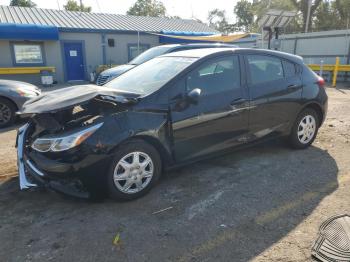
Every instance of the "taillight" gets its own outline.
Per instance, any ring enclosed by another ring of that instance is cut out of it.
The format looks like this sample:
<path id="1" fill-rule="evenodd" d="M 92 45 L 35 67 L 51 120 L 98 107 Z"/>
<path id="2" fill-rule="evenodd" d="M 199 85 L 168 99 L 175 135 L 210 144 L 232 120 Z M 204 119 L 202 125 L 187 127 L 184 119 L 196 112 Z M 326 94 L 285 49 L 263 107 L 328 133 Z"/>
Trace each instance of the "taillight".
<path id="1" fill-rule="evenodd" d="M 319 85 L 320 89 L 321 87 L 324 88 L 325 86 L 325 81 L 322 77 L 318 77 L 317 82 L 315 82 Z"/>

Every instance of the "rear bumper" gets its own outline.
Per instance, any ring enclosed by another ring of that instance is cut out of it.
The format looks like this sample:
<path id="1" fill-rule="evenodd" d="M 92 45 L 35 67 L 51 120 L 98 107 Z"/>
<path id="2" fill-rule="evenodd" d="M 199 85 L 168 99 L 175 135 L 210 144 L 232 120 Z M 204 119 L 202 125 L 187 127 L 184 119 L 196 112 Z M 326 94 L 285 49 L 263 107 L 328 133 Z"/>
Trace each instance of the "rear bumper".
<path id="1" fill-rule="evenodd" d="M 63 163 L 58 161 L 46 159 L 43 156 L 40 160 L 32 158 L 26 154 L 24 148 L 26 135 L 29 125 L 28 123 L 19 129 L 17 141 L 17 161 L 19 173 L 19 184 L 21 190 L 38 187 L 44 187 L 63 194 L 81 198 L 91 198 L 97 191 L 101 191 L 101 188 L 104 183 L 103 174 L 101 174 L 102 169 L 96 168 L 95 164 L 101 164 L 99 160 L 98 158 L 95 163 L 85 160 L 75 163 Z M 85 168 L 77 168 L 83 166 Z M 97 175 L 90 175 L 97 173 Z M 103 160 L 102 164 L 105 165 Z M 87 170 L 90 170 L 90 174 Z"/>

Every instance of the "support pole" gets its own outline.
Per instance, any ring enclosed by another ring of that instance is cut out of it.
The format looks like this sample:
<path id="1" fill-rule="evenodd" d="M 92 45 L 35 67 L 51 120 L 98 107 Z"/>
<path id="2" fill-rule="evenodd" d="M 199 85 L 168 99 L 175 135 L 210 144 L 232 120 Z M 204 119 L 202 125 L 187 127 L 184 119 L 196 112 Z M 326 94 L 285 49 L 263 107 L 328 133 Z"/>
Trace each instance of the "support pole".
<path id="1" fill-rule="evenodd" d="M 138 30 L 137 32 L 137 48 L 138 52 L 137 50 L 138 56 L 140 53 L 140 34 Z"/>
<path id="2" fill-rule="evenodd" d="M 320 73 L 319 71 L 320 77 L 323 77 L 323 67 L 324 61 L 323 60 L 319 61 L 321 62 L 320 67 Z"/>
<path id="3" fill-rule="evenodd" d="M 294 45 L 293 54 L 297 54 L 297 47 L 298 39 L 296 36 L 294 43 Z"/>
<path id="4" fill-rule="evenodd" d="M 305 33 L 309 32 L 308 31 L 309 24 L 310 20 L 310 15 L 312 3 L 312 0 L 308 0 L 308 6 L 307 15 L 305 29 Z"/>
<path id="5" fill-rule="evenodd" d="M 340 61 L 339 57 L 336 57 L 336 62 L 335 67 L 333 73 L 333 77 L 332 86 L 335 87 L 336 87 L 337 76 L 339 68 Z"/>
<path id="6" fill-rule="evenodd" d="M 269 29 L 269 36 L 268 45 L 268 49 L 271 49 L 271 41 L 273 32 L 272 31 L 271 26 Z"/>
<path id="7" fill-rule="evenodd" d="M 279 29 L 277 26 L 275 29 L 275 38 L 276 40 L 279 39 Z M 278 50 L 278 48 L 276 47 L 273 49 Z"/>
<path id="8" fill-rule="evenodd" d="M 102 53 L 102 59 L 103 65 L 106 65 L 107 63 L 106 48 L 106 36 L 107 35 L 103 34 L 101 36 Z"/>
<path id="9" fill-rule="evenodd" d="M 350 44 L 348 32 L 349 32 L 349 24 L 350 20 L 348 16 L 347 21 L 347 27 L 346 36 L 346 40 L 348 44 L 347 56 L 346 60 L 346 64 L 349 65 L 350 63 Z M 345 72 L 344 79 L 345 83 L 348 79 L 348 72 Z"/>

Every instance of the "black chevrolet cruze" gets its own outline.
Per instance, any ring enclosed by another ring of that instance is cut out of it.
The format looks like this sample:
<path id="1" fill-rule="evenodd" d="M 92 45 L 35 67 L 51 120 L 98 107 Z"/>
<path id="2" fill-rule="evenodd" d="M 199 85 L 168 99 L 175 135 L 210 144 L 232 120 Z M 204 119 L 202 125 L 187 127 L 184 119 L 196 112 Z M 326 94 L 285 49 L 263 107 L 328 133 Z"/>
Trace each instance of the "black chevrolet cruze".
<path id="1" fill-rule="evenodd" d="M 324 87 L 324 81 L 309 69 L 298 56 L 268 50 L 216 48 L 185 51 L 160 56 L 138 66 L 115 79 L 103 87 L 88 85 L 70 87 L 45 94 L 26 103 L 21 114 L 31 114 L 30 122 L 19 129 L 17 141 L 20 184 L 21 189 L 39 186 L 44 186 L 59 192 L 82 197 L 97 197 L 106 192 L 114 199 L 130 200 L 144 195 L 155 185 L 163 170 L 258 141 L 279 136 L 286 136 L 294 148 L 301 149 L 310 146 L 316 137 L 318 129 L 324 121 L 327 109 L 327 97 Z"/>

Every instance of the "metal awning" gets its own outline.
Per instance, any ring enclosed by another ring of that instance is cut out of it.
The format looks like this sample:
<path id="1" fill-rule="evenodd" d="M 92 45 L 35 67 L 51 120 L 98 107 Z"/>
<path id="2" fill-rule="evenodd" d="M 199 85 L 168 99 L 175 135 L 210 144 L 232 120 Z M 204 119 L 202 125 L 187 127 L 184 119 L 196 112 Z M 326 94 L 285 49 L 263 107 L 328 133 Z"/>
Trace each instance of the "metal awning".
<path id="1" fill-rule="evenodd" d="M 54 26 L 39 25 L 25 24 L 14 24 L 2 23 L 0 26 L 0 39 L 17 40 L 59 40 L 59 35 L 58 28 Z"/>
<path id="2" fill-rule="evenodd" d="M 209 33 L 205 32 L 201 33 L 193 32 L 169 32 L 163 31 L 162 34 L 157 34 L 153 33 L 151 34 L 159 35 L 159 39 L 160 43 L 189 43 L 202 42 L 208 43 L 213 42 L 232 43 L 232 42 L 248 36 L 251 34 L 247 33 L 240 33 L 225 35 Z"/>

